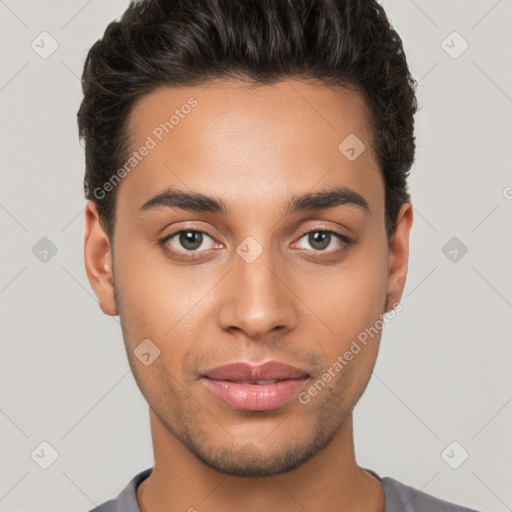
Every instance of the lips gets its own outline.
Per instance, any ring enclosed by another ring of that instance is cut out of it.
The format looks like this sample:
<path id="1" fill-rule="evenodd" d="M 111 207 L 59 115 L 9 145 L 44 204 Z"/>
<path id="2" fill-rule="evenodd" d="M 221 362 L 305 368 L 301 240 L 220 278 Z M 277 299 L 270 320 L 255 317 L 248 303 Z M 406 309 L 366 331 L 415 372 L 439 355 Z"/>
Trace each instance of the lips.
<path id="1" fill-rule="evenodd" d="M 235 363 L 229 364 L 215 368 L 206 372 L 204 376 L 216 380 L 226 380 L 234 382 L 243 383 L 262 382 L 269 381 L 273 382 L 281 380 L 302 378 L 308 376 L 307 372 L 298 368 L 282 363 L 275 361 L 271 361 L 261 365 L 253 365 L 246 363 Z"/>
<path id="2" fill-rule="evenodd" d="M 234 363 L 218 367 L 208 371 L 203 376 L 202 381 L 212 394 L 234 408 L 249 410 L 267 410 L 274 409 L 284 404 L 300 391 L 309 379 L 309 375 L 307 371 L 276 361 L 272 361 L 257 366 L 246 363 Z"/>

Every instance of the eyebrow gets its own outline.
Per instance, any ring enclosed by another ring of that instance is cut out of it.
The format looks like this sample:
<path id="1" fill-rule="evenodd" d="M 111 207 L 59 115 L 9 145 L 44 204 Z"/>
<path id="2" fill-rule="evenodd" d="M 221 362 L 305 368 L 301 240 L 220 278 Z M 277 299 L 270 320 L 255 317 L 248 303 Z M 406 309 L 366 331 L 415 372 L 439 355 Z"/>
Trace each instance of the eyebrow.
<path id="1" fill-rule="evenodd" d="M 190 192 L 174 188 L 166 188 L 145 202 L 138 210 L 142 212 L 161 206 L 199 212 L 206 212 L 227 215 L 231 208 L 220 198 L 196 192 Z M 367 201 L 358 193 L 346 187 L 338 187 L 330 190 L 304 194 L 299 196 L 293 196 L 286 207 L 284 215 L 311 210 L 326 210 L 345 205 L 355 206 L 370 214 L 370 209 Z"/>

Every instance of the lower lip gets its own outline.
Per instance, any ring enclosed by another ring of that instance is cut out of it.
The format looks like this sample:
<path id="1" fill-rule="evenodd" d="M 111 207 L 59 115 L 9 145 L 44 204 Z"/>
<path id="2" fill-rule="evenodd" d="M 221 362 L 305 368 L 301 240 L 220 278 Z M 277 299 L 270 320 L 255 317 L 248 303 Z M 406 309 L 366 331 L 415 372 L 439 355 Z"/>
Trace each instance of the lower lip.
<path id="1" fill-rule="evenodd" d="M 298 379 L 289 379 L 276 382 L 272 384 L 241 384 L 224 380 L 218 380 L 206 378 L 202 379 L 204 383 L 213 394 L 229 405 L 237 409 L 250 410 L 271 410 L 285 404 L 289 399 L 297 394 L 304 386 L 309 379 L 306 377 Z"/>

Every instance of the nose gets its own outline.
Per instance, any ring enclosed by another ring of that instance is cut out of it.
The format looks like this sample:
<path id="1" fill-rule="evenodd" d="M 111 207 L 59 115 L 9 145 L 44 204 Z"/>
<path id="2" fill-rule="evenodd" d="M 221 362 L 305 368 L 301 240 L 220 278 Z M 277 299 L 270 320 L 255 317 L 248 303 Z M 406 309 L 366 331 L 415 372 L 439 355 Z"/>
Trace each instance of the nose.
<path id="1" fill-rule="evenodd" d="M 276 269 L 272 258 L 271 250 L 264 252 L 254 261 L 250 264 L 236 254 L 234 258 L 234 267 L 229 274 L 223 293 L 223 297 L 218 312 L 218 321 L 221 328 L 229 332 L 243 332 L 248 337 L 255 340 L 261 339 L 270 334 L 283 334 L 295 328 L 297 320 L 297 312 L 295 303 L 296 297 L 291 290 L 292 285 L 287 278 L 288 274 L 283 268 Z"/>

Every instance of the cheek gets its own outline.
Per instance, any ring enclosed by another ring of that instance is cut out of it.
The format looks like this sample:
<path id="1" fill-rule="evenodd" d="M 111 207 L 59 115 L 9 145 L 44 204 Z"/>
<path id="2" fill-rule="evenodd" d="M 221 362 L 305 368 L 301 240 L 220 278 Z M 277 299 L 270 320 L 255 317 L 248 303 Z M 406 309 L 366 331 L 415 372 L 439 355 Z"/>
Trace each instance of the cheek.
<path id="1" fill-rule="evenodd" d="M 189 267 L 174 265 L 166 259 L 160 248 L 148 243 L 132 243 L 125 237 L 120 236 L 116 242 L 115 261 L 115 279 L 121 302 L 121 312 L 128 328 L 140 335 L 147 337 L 163 338 L 170 336 L 175 325 L 187 322 L 187 316 L 195 307 L 208 290 L 207 284 L 198 272 Z"/>
<path id="2" fill-rule="evenodd" d="M 375 323 L 384 312 L 387 280 L 387 253 L 385 244 L 372 242 L 370 247 L 358 247 L 343 264 L 338 267 L 325 268 L 312 279 L 309 275 L 304 281 L 302 286 L 308 286 L 303 290 L 310 289 L 309 293 L 311 308 L 317 315 L 335 334 L 338 339 L 344 343 L 358 336 L 361 331 Z"/>
<path id="3" fill-rule="evenodd" d="M 168 261 L 158 248 L 133 245 L 119 243 L 117 254 L 123 254 L 115 264 L 116 268 L 115 278 L 120 298 L 120 317 L 123 326 L 126 349 L 141 383 L 146 382 L 146 387 L 161 386 L 166 381 L 170 390 L 176 383 L 190 377 L 183 374 L 187 367 L 187 363 L 204 340 L 205 321 L 214 317 L 215 291 L 211 289 L 219 279 L 218 274 L 207 268 L 174 265 Z M 160 350 L 156 366 L 151 365 L 143 368 L 133 353 L 144 339 L 150 339 Z"/>

